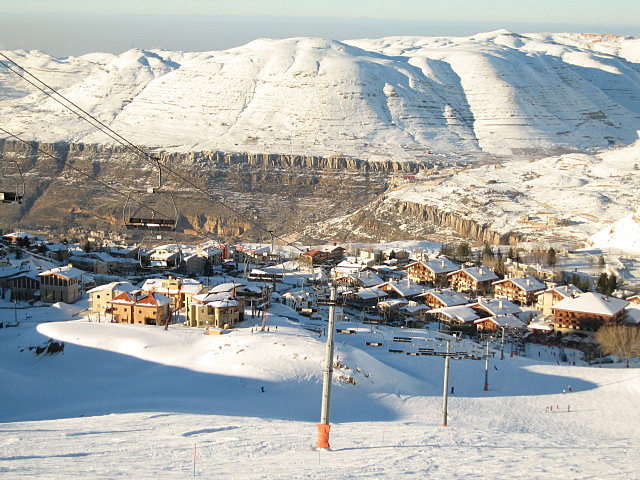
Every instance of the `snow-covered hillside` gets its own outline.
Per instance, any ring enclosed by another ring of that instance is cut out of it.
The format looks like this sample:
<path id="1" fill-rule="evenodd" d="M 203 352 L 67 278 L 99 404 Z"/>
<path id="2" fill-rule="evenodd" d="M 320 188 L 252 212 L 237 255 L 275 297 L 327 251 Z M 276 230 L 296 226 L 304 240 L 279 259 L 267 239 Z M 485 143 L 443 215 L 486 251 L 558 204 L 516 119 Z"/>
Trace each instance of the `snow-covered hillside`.
<path id="1" fill-rule="evenodd" d="M 406 352 L 430 343 L 438 350 L 445 348 L 435 332 L 347 324 L 358 333 L 336 335 L 337 354 L 332 401 L 330 452 L 313 451 L 319 414 L 324 337 L 302 327 L 294 312 L 281 305 L 271 309 L 267 322 L 270 331 L 258 332 L 250 319 L 226 336 L 206 336 L 201 331 L 173 325 L 166 331 L 158 327 L 74 321 L 69 310 L 58 306 L 18 310 L 19 327 L 0 329 L 0 469 L 3 478 L 170 478 L 193 476 L 195 448 L 195 475 L 206 478 L 465 478 L 530 479 L 637 478 L 636 446 L 640 438 L 640 419 L 636 406 L 640 385 L 637 369 L 588 367 L 570 352 L 568 362 L 556 362 L 561 356 L 551 348 L 530 346 L 527 357 L 492 358 L 488 391 L 484 391 L 484 361 L 456 360 L 451 361 L 448 428 L 441 427 L 442 358 L 391 353 L 387 348 L 369 347 L 364 343 L 374 339 L 392 346 L 395 334 L 414 337 L 413 343 L 396 344 Z M 64 352 L 36 355 L 35 347 L 45 345 L 49 337 L 65 342 Z M 452 344 L 454 350 L 477 351 L 483 348 L 466 341 Z M 4 321 L 13 311 L 2 309 Z"/>
<path id="2" fill-rule="evenodd" d="M 467 37 L 398 37 L 340 42 L 316 38 L 262 39 L 230 50 L 195 53 L 132 50 L 119 55 L 94 54 L 76 58 L 53 59 L 40 52 L 5 52 L 12 58 L 135 143 L 175 150 L 211 150 L 328 155 L 338 153 L 373 160 L 407 160 L 424 158 L 425 152 L 456 154 L 484 152 L 501 153 L 547 149 L 593 149 L 619 142 L 627 145 L 637 139 L 640 128 L 640 68 L 637 64 L 640 39 L 599 35 L 561 34 L 520 34 L 498 31 Z M 48 99 L 2 67 L 0 71 L 0 111 L 6 120 L 4 128 L 45 141 L 65 140 L 102 143 L 111 141 Z"/>
<path id="3" fill-rule="evenodd" d="M 609 230 L 615 222 L 632 214 L 640 203 L 640 141 L 629 146 L 611 149 L 599 154 L 570 153 L 536 160 L 529 158 L 516 158 L 509 161 L 467 165 L 417 176 L 410 182 L 400 185 L 385 196 L 387 201 L 432 205 L 444 211 L 451 211 L 485 225 L 495 232 L 516 232 L 532 240 L 580 244 L 602 229 Z M 637 241 L 631 231 L 615 228 L 623 235 L 630 234 L 625 240 L 626 247 L 619 241 L 608 241 L 607 236 L 600 235 L 592 244 L 601 248 L 613 248 L 639 252 Z"/>

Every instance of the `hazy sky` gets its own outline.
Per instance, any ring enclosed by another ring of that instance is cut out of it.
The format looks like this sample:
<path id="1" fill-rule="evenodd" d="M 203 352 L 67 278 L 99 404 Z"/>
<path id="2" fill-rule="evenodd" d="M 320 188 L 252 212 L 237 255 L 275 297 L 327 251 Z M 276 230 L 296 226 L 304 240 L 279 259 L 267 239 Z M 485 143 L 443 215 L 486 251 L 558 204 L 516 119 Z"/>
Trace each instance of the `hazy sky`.
<path id="1" fill-rule="evenodd" d="M 260 37 L 282 38 L 296 36 L 316 36 L 340 40 L 365 37 L 374 38 L 393 35 L 467 35 L 504 28 L 517 32 L 588 32 L 640 36 L 640 0 L 545 0 L 529 1 L 507 0 L 361 0 L 324 0 L 313 2 L 302 0 L 100 0 L 28 0 L 21 2 L 13 0 L 0 0 L 2 19 L 0 30 L 0 49 L 39 49 L 56 56 L 76 55 L 99 51 L 119 53 L 132 47 L 192 51 L 216 50 L 238 46 Z"/>

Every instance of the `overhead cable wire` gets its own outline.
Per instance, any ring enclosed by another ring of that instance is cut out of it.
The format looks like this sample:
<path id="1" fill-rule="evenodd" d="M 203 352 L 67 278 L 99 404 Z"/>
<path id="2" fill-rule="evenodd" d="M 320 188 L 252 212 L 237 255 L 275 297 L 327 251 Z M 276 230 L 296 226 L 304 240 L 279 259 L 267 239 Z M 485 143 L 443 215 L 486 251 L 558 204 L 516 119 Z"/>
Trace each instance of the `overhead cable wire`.
<path id="1" fill-rule="evenodd" d="M 258 229 L 283 242 L 283 244 L 294 248 L 300 251 L 304 251 L 301 248 L 286 241 L 280 236 L 274 234 L 274 232 L 259 224 L 252 218 L 246 214 L 237 210 L 213 195 L 192 181 L 161 162 L 159 158 L 152 157 L 150 154 L 131 142 L 75 103 L 67 98 L 52 87 L 28 71 L 23 67 L 0 51 L 0 56 L 13 64 L 17 67 L 29 77 L 33 79 L 45 87 L 40 87 L 10 66 L 4 62 L 0 62 L 4 66 L 17 75 L 70 111 L 103 133 L 122 145 L 138 154 L 144 159 L 155 164 L 164 169 L 190 186 L 213 202 L 225 207 L 237 216 L 243 219 Z M 66 104 L 61 101 L 56 97 L 63 99 Z M 46 92 L 45 88 L 51 90 Z"/>
<path id="2" fill-rule="evenodd" d="M 0 127 L 0 131 L 9 137 L 13 138 L 26 145 L 57 162 L 60 162 L 70 169 L 84 176 L 117 194 L 129 198 L 129 194 L 126 193 L 119 190 L 113 186 L 87 173 L 71 164 L 65 160 L 59 158 L 54 155 L 35 146 L 30 142 L 8 131 L 1 126 Z M 168 216 L 154 209 L 143 203 L 136 200 L 131 201 L 162 217 L 168 218 Z"/>
<path id="3" fill-rule="evenodd" d="M 35 150 L 57 162 L 61 162 L 65 166 L 74 171 L 103 186 L 109 190 L 119 195 L 129 198 L 129 195 L 108 184 L 94 176 L 87 173 L 71 164 L 65 160 L 57 157 L 48 152 L 41 149 L 30 142 L 8 131 L 1 126 L 0 127 L 0 131 L 10 137 L 32 148 L 35 148 Z M 134 202 L 149 209 L 149 211 L 162 216 L 167 216 L 160 212 L 138 201 L 134 201 Z M 293 276 L 301 278 L 303 280 L 308 281 L 307 278 L 294 273 Z M 196 231 L 206 236 L 204 232 L 194 229 Z M 272 234 L 271 230 L 266 232 Z"/>

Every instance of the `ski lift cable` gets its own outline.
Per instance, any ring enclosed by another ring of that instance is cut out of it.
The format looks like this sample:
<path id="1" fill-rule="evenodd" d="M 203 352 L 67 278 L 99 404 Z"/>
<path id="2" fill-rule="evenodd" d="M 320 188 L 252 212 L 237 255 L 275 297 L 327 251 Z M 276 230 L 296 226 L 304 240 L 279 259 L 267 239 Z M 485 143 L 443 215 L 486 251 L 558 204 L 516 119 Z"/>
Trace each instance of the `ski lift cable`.
<path id="1" fill-rule="evenodd" d="M 65 160 L 60 159 L 52 154 L 41 149 L 30 142 L 19 137 L 0 126 L 0 131 L 8 136 L 17 140 L 37 150 L 41 154 L 51 158 L 52 160 L 62 162 L 65 166 L 74 171 L 101 185 L 111 191 L 119 195 L 129 198 L 130 194 L 123 192 L 74 166 L 70 164 Z M 131 201 L 150 210 L 152 212 L 160 216 L 169 218 L 163 213 L 136 200 Z"/>
<path id="2" fill-rule="evenodd" d="M 21 78 L 62 106 L 74 113 L 77 117 L 86 121 L 95 128 L 100 129 L 100 127 L 76 111 L 71 108 L 42 87 L 38 85 L 24 75 L 12 68 L 11 66 L 4 62 L 0 61 L 0 65 L 2 65 Z M 13 63 L 26 73 L 51 90 L 66 101 L 70 103 L 75 107 L 79 109 L 82 113 L 86 113 L 79 107 L 74 104 L 45 83 L 38 79 L 27 71 L 22 67 L 4 55 L 4 53 L 0 52 L 0 56 L 4 57 Z M 118 135 L 114 132 L 112 133 L 104 132 L 103 133 L 119 143 L 122 142 L 114 135 Z M 92 118 L 90 114 L 86 114 Z M 95 121 L 99 122 L 97 119 Z"/>
<path id="3" fill-rule="evenodd" d="M 47 92 L 43 87 L 38 86 L 4 62 L 0 62 L 4 66 L 14 73 L 22 78 L 88 123 L 117 142 L 138 154 L 145 160 L 156 163 L 158 166 L 162 165 L 167 171 L 201 193 L 211 201 L 220 205 L 226 208 L 258 229 L 271 234 L 286 245 L 295 248 L 300 251 L 304 251 L 301 248 L 286 241 L 280 236 L 273 235 L 272 231 L 261 225 L 248 215 L 241 212 L 235 209 L 226 203 L 220 200 L 184 176 L 162 163 L 160 159 L 152 157 L 150 154 L 131 142 L 57 91 L 21 66 L 2 52 L 0 52 L 0 56 L 15 65 L 23 72 L 54 93 Z M 62 98 L 66 104 L 54 97 L 54 94 L 58 97 Z"/>

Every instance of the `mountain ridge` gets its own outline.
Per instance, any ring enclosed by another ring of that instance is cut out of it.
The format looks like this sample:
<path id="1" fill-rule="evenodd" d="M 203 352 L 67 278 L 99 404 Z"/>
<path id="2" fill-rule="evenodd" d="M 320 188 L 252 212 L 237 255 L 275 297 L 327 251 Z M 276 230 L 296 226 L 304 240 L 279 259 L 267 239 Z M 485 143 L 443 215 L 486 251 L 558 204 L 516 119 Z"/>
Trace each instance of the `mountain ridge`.
<path id="1" fill-rule="evenodd" d="M 629 144 L 636 140 L 640 124 L 640 39 L 579 34 L 517 34 L 503 30 L 466 37 L 396 37 L 342 41 L 305 37 L 282 39 L 260 39 L 228 50 L 192 53 L 133 49 L 120 55 L 96 54 L 47 60 L 42 54 L 19 53 L 21 64 L 46 78 L 60 91 L 136 144 L 176 151 L 217 150 L 232 152 L 327 155 L 338 153 L 372 161 L 421 159 L 428 153 L 471 155 L 478 153 L 509 154 L 514 150 L 575 149 L 584 151 L 600 149 L 615 143 Z M 31 93 L 5 70 L 0 75 L 0 111 L 9 121 L 7 127 L 43 141 L 102 143 L 111 140 L 43 98 L 40 92 Z"/>

